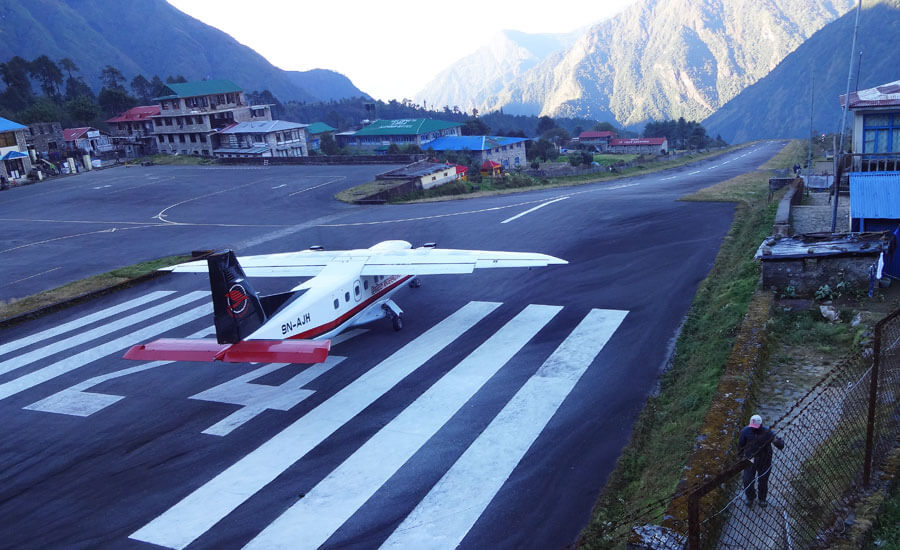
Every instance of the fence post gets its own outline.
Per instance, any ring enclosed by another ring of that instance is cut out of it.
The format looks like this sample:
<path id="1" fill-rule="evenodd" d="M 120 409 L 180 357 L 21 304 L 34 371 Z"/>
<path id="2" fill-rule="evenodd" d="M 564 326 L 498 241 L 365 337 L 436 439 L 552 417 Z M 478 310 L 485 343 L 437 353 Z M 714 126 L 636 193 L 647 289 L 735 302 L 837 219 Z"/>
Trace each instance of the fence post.
<path id="1" fill-rule="evenodd" d="M 869 486 L 870 482 L 875 422 L 875 411 L 877 402 L 879 367 L 881 351 L 881 336 L 884 320 L 876 325 L 874 341 L 874 354 L 869 396 L 869 402 L 867 424 L 863 477 L 863 482 L 865 486 Z"/>
<path id="2" fill-rule="evenodd" d="M 695 491 L 688 496 L 688 550 L 700 550 L 700 538 L 699 509 L 700 491 Z"/>

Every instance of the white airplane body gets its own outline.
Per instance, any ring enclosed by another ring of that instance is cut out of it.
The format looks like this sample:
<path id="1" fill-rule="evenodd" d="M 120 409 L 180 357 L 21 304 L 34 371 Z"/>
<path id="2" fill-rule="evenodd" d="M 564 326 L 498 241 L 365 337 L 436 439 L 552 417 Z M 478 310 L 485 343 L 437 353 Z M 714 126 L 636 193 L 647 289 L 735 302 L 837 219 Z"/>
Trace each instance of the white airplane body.
<path id="1" fill-rule="evenodd" d="M 471 273 L 475 268 L 533 267 L 568 263 L 555 257 L 537 253 L 436 249 L 432 244 L 414 249 L 407 241 L 382 241 L 367 249 L 340 251 L 311 250 L 237 258 L 229 251 L 213 255 L 207 260 L 186 263 L 168 269 L 177 272 L 209 272 L 217 340 L 194 339 L 190 340 L 164 339 L 131 348 L 125 358 L 144 360 L 217 360 L 237 362 L 293 362 L 304 363 L 324 361 L 330 348 L 328 339 L 351 327 L 388 317 L 397 331 L 402 327 L 402 311 L 390 298 L 406 283 L 418 287 L 418 275 Z M 259 296 L 251 287 L 248 277 L 312 277 L 287 292 L 270 296 Z"/>

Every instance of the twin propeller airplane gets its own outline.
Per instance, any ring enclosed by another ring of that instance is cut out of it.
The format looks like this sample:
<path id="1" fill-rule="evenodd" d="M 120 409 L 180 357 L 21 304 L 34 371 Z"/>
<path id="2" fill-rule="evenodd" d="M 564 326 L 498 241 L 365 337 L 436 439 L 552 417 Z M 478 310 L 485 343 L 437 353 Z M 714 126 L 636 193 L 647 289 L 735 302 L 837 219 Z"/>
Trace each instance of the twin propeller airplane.
<path id="1" fill-rule="evenodd" d="M 296 252 L 238 257 L 230 250 L 211 255 L 205 260 L 184 263 L 168 269 L 175 272 L 209 273 L 217 339 L 161 339 L 131 348 L 123 357 L 138 360 L 302 363 L 324 362 L 330 350 L 330 339 L 348 328 L 388 317 L 397 331 L 403 327 L 403 312 L 390 297 L 406 283 L 418 288 L 420 275 L 471 273 L 475 268 L 538 267 L 569 262 L 546 254 L 494 251 L 437 249 L 430 243 L 416 249 L 407 241 L 393 240 L 379 243 L 367 249 L 328 251 L 318 247 Z M 255 291 L 247 277 L 312 277 L 286 292 L 262 297 Z"/>

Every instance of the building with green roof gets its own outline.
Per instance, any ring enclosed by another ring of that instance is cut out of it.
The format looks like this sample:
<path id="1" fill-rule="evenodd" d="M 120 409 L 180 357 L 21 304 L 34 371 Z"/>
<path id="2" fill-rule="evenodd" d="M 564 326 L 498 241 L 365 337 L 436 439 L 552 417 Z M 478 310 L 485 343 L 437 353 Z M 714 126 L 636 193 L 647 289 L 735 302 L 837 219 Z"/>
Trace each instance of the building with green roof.
<path id="1" fill-rule="evenodd" d="M 214 137 L 219 131 L 244 122 L 272 121 L 271 105 L 249 105 L 240 87 L 230 80 L 207 80 L 205 81 L 167 84 L 165 95 L 156 98 L 160 106 L 160 113 L 151 117 L 153 121 L 153 133 L 156 137 L 159 151 L 163 153 L 211 156 L 216 146 Z"/>
<path id="2" fill-rule="evenodd" d="M 337 129 L 323 122 L 314 122 L 309 124 L 306 129 L 308 134 L 308 144 L 309 150 L 316 151 L 321 150 L 321 140 L 324 134 L 333 134 Z"/>
<path id="3" fill-rule="evenodd" d="M 417 145 L 423 149 L 427 148 L 428 143 L 440 137 L 461 135 L 461 123 L 425 118 L 418 119 L 406 119 L 378 120 L 363 128 L 354 132 L 346 132 L 336 135 L 340 146 L 354 147 L 366 149 L 382 150 L 393 144 L 400 146 Z"/>

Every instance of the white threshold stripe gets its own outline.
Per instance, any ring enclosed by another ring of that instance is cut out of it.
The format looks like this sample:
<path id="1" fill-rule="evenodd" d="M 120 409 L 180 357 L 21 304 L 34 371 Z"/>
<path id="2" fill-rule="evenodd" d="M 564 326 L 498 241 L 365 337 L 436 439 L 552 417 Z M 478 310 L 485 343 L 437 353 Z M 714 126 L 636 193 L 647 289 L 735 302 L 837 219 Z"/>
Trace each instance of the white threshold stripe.
<path id="1" fill-rule="evenodd" d="M 69 322 L 17 340 L 0 345 L 0 355 L 8 353 L 46 339 L 57 336 L 78 328 L 82 328 L 98 320 L 115 315 L 173 293 L 175 291 L 155 291 L 138 298 L 104 309 Z"/>
<path id="2" fill-rule="evenodd" d="M 441 549 L 456 548 L 493 499 L 532 444 L 538 437 L 564 400 L 624 319 L 627 311 L 595 310 L 591 311 L 530 379 L 522 387 L 487 427 L 385 542 L 382 548 L 415 549 Z"/>
<path id="3" fill-rule="evenodd" d="M 396 352 L 317 407 L 229 467 L 156 518 L 132 534 L 130 538 L 171 548 L 184 548 L 278 476 L 350 420 L 498 307 L 500 303 L 470 302 Z"/>
<path id="4" fill-rule="evenodd" d="M 142 328 L 138 330 L 90 349 L 66 358 L 0 385 L 0 400 L 4 399 L 74 370 L 103 357 L 144 341 L 154 336 L 182 325 L 201 317 L 212 313 L 212 304 L 205 304 L 170 318 Z"/>
<path id="5" fill-rule="evenodd" d="M 529 305 L 424 393 L 329 475 L 243 548 L 250 550 L 319 548 L 404 464 L 498 371 L 561 310 L 561 306 Z"/>
<path id="6" fill-rule="evenodd" d="M 141 323 L 154 316 L 171 311 L 186 304 L 209 296 L 208 291 L 194 291 L 153 307 L 149 308 L 95 328 L 78 333 L 66 338 L 9 359 L 0 363 L 0 375 L 17 369 L 54 354 L 86 343 L 132 325 Z"/>
<path id="7" fill-rule="evenodd" d="M 501 222 L 502 224 L 506 224 L 539 209 L 549 205 L 569 198 L 569 196 L 566 196 L 558 198 L 540 204 L 532 208 L 513 216 Z"/>
<path id="8" fill-rule="evenodd" d="M 76 416 L 87 417 L 125 398 L 125 396 L 85 391 L 104 382 L 155 368 L 172 364 L 172 361 L 154 361 L 106 374 L 97 376 L 72 386 L 25 407 L 23 409 Z M 188 336 L 187 338 L 202 338 L 215 333 L 214 327 L 209 327 Z"/>

